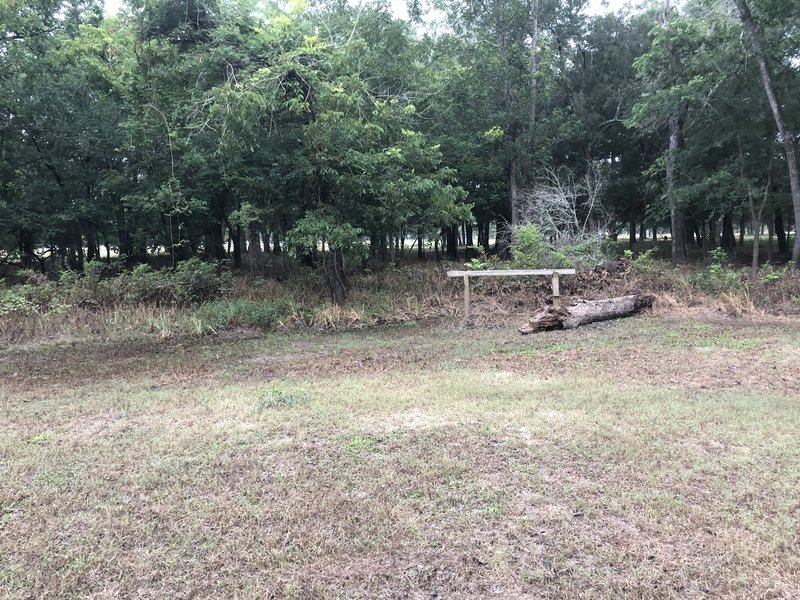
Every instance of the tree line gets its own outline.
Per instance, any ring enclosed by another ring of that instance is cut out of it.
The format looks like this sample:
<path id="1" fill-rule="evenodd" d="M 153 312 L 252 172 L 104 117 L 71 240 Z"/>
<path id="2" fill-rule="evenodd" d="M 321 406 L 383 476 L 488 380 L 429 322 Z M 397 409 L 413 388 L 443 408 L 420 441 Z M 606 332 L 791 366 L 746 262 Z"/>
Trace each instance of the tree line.
<path id="1" fill-rule="evenodd" d="M 581 0 L 437 0 L 435 7 L 446 23 L 428 28 L 428 6 L 411 1 L 408 20 L 399 18 L 382 2 L 211 0 L 128 0 L 118 15 L 105 15 L 97 0 L 37 0 L 2 3 L 0 16 L 0 260 L 33 269 L 54 262 L 80 270 L 85 261 L 119 257 L 134 263 L 160 253 L 174 263 L 192 256 L 257 262 L 264 254 L 288 252 L 325 268 L 334 298 L 345 298 L 347 263 L 361 256 L 394 261 L 399 254 L 430 249 L 456 258 L 459 244 L 501 250 L 505 232 L 526 219 L 524 205 L 564 172 L 574 181 L 602 177 L 603 227 L 610 236 L 626 229 L 630 240 L 671 230 L 673 263 L 685 262 L 690 247 L 736 247 L 735 225 L 758 236 L 765 226 L 780 255 L 792 254 L 787 235 L 800 216 L 800 187 L 794 137 L 800 115 L 800 16 L 788 0 L 692 0 L 673 7 L 668 0 L 601 16 L 588 15 Z M 795 235 L 792 260 L 800 261 L 800 241 Z"/>

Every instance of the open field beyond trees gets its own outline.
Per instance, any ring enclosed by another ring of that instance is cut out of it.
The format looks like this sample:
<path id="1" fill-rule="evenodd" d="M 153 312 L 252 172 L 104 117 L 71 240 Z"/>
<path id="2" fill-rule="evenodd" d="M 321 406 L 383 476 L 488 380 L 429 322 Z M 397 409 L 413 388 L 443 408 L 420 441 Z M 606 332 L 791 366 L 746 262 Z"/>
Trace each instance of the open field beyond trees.
<path id="1" fill-rule="evenodd" d="M 512 324 L 463 330 L 443 323 L 326 334 L 282 333 L 191 338 L 34 343 L 9 347 L 0 353 L 0 594 L 9 598 L 73 597 L 202 598 L 579 598 L 664 597 L 791 598 L 800 590 L 800 398 L 800 324 L 774 317 L 727 318 L 708 312 L 668 313 L 521 338 Z"/>

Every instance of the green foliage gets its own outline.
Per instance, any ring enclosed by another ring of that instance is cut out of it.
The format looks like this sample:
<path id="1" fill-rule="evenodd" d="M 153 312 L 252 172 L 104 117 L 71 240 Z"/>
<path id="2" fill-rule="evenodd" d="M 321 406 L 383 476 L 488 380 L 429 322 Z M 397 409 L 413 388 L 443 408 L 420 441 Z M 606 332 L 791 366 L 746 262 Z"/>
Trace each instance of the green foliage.
<path id="1" fill-rule="evenodd" d="M 692 0 L 670 10 L 662 27 L 651 4 L 630 14 L 585 15 L 581 3 L 443 0 L 437 3 L 449 26 L 424 36 L 418 23 L 397 19 L 384 3 L 288 2 L 237 0 L 207 3 L 131 2 L 119 17 L 103 16 L 100 2 L 6 2 L 0 10 L 0 254 L 0 263 L 67 273 L 55 285 L 3 293 L 2 312 L 52 310 L 47 295 L 55 292 L 66 301 L 97 307 L 123 302 L 195 304 L 217 296 L 225 283 L 212 268 L 185 260 L 193 255 L 244 267 L 246 241 L 262 238 L 319 263 L 332 257 L 316 251 L 325 246 L 338 256 L 324 267 L 337 301 L 346 297 L 348 269 L 366 256 L 396 258 L 385 249 L 387 239 L 420 236 L 430 245 L 447 228 L 471 222 L 480 232 L 479 243 L 489 247 L 489 231 L 511 218 L 512 179 L 523 199 L 544 170 L 582 172 L 587 162 L 601 161 L 610 171 L 601 201 L 619 223 L 666 224 L 671 205 L 681 206 L 701 230 L 748 206 L 754 189 L 768 189 L 764 214 L 788 215 L 789 204 L 781 169 L 772 120 L 760 86 L 759 72 L 741 42 L 741 22 L 723 5 Z M 753 5 L 780 100 L 790 124 L 800 115 L 796 43 L 790 3 Z M 609 252 L 593 243 L 550 250 L 540 240 L 517 254 L 531 265 L 592 264 Z M 139 269 L 115 279 L 99 259 L 107 253 L 135 263 L 166 254 L 176 273 Z M 666 124 L 675 115 L 682 125 L 675 189 L 665 198 Z M 539 26 L 534 46 L 531 25 Z"/>
<path id="2" fill-rule="evenodd" d="M 640 273 L 647 273 L 664 268 L 664 263 L 657 258 L 658 252 L 658 248 L 651 248 L 643 252 L 636 254 L 627 248 L 623 253 L 624 260 L 628 262 L 633 271 Z"/>
<path id="3" fill-rule="evenodd" d="M 296 258 L 321 248 L 323 252 L 329 249 L 340 251 L 349 259 L 357 259 L 366 257 L 367 250 L 363 242 L 362 231 L 348 223 L 338 223 L 331 217 L 321 210 L 307 214 L 297 222 L 294 228 L 288 232 L 288 241 L 290 251 Z"/>
<path id="4" fill-rule="evenodd" d="M 0 280 L 0 316 L 17 314 L 21 316 L 39 314 L 52 311 L 58 304 L 58 287 L 56 283 L 49 281 L 40 274 L 29 271 L 22 271 L 19 276 L 24 279 L 23 283 L 6 287 L 2 286 L 2 280 Z"/>
<path id="5" fill-rule="evenodd" d="M 27 315 L 32 314 L 38 310 L 39 304 L 33 299 L 33 286 L 27 285 L 19 285 L 8 288 L 0 289 L 0 316 L 4 316 L 12 314 Z"/>
<path id="6" fill-rule="evenodd" d="M 269 386 L 262 389 L 258 394 L 256 402 L 256 408 L 258 412 L 273 410 L 289 409 L 309 402 L 311 398 L 308 392 L 301 388 L 290 386 L 281 385 L 280 383 L 274 382 Z"/>
<path id="7" fill-rule="evenodd" d="M 527 269 L 546 268 L 569 268 L 573 266 L 573 262 L 545 239 L 540 229 L 532 224 L 515 228 L 512 250 L 514 267 Z"/>
<path id="8" fill-rule="evenodd" d="M 359 434 L 349 437 L 347 445 L 351 451 L 357 452 L 361 452 L 369 450 L 374 447 L 378 440 L 375 437 L 367 435 L 357 435 Z"/>
<path id="9" fill-rule="evenodd" d="M 759 277 L 760 281 L 766 284 L 776 284 L 796 276 L 796 272 L 790 266 L 782 267 L 777 267 L 767 264 L 762 267 L 759 271 Z"/>
<path id="10" fill-rule="evenodd" d="M 171 279 L 173 284 L 175 300 L 180 304 L 190 304 L 203 302 L 219 295 L 227 279 L 221 275 L 217 265 L 201 261 L 200 259 L 194 257 L 178 264 L 175 269 Z"/>
<path id="11" fill-rule="evenodd" d="M 114 268 L 98 262 L 87 262 L 83 274 L 67 270 L 61 273 L 57 283 L 34 274 L 24 283 L 8 287 L 0 287 L 0 315 L 17 314 L 48 313 L 61 310 L 64 306 L 103 307 L 144 304 L 149 305 L 190 305 L 205 302 L 220 295 L 230 280 L 230 275 L 220 270 L 216 265 L 193 258 L 179 264 L 175 269 L 153 270 L 149 265 L 143 264 L 114 276 Z"/>
<path id="12" fill-rule="evenodd" d="M 477 246 L 476 248 L 478 256 L 473 258 L 468 262 L 464 264 L 465 268 L 468 270 L 483 270 L 488 268 L 489 264 L 486 253 L 485 249 L 481 246 Z"/>
<path id="13" fill-rule="evenodd" d="M 716 294 L 740 290 L 747 287 L 748 281 L 748 275 L 746 270 L 737 270 L 729 267 L 727 253 L 719 247 L 708 252 L 709 263 L 707 267 L 690 277 L 690 282 L 696 289 L 708 293 Z"/>
<path id="14" fill-rule="evenodd" d="M 27 439 L 27 443 L 31 445 L 40 445 L 52 439 L 53 435 L 50 431 L 45 431 L 40 433 L 33 435 Z"/>
<path id="15" fill-rule="evenodd" d="M 128 303 L 163 304 L 174 304 L 185 305 L 201 303 L 219 295 L 229 280 L 229 275 L 221 272 L 218 266 L 212 263 L 203 262 L 195 257 L 178 264 L 174 270 L 154 270 L 146 264 L 136 266 L 130 271 L 122 273 L 118 278 L 110 280 L 104 285 L 90 287 L 87 291 L 95 289 L 100 293 L 104 289 L 110 292 L 110 297 L 101 304 L 116 303 L 123 301 Z M 86 278 L 78 280 L 78 287 L 82 286 Z M 101 295 L 97 300 L 105 300 Z"/>
<path id="16" fill-rule="evenodd" d="M 297 309 L 296 303 L 289 299 L 280 299 L 268 301 L 258 301 L 242 299 L 225 299 L 209 302 L 201 305 L 194 312 L 195 317 L 199 320 L 201 331 L 215 333 L 222 330 L 238 327 L 247 327 L 267 331 L 272 329 Z"/>

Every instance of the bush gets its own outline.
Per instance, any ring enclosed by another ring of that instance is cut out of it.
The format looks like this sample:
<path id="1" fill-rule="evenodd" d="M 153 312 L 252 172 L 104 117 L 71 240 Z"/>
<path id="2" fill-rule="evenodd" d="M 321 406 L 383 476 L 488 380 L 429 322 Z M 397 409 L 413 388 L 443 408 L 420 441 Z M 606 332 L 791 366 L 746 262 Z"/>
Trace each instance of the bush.
<path id="1" fill-rule="evenodd" d="M 746 289 L 749 281 L 746 270 L 735 270 L 728 266 L 726 252 L 721 248 L 715 248 L 708 253 L 710 263 L 706 268 L 692 275 L 690 279 L 691 285 L 700 291 L 713 294 L 736 292 Z"/>
<path id="2" fill-rule="evenodd" d="M 115 283 L 118 289 L 117 302 L 136 304 L 140 303 L 149 304 L 170 304 L 174 298 L 173 288 L 168 273 L 156 272 L 148 264 L 142 264 L 134 267 L 131 271 L 122 273 Z"/>
<path id="3" fill-rule="evenodd" d="M 534 225 L 527 225 L 516 228 L 512 247 L 514 267 L 527 269 L 546 268 L 568 268 L 574 266 L 569 258 L 556 250 L 554 246 L 547 241 L 539 228 Z"/>
<path id="4" fill-rule="evenodd" d="M 203 302 L 218 296 L 227 280 L 220 272 L 216 264 L 202 261 L 198 258 L 192 258 L 178 264 L 172 275 L 172 282 L 174 286 L 174 296 L 179 304 L 189 304 Z"/>
<path id="5" fill-rule="evenodd" d="M 239 326 L 250 327 L 262 330 L 268 330 L 272 329 L 296 310 L 296 305 L 291 299 L 280 299 L 272 301 L 262 302 L 250 300 L 221 300 L 209 302 L 198 307 L 195 311 L 195 316 L 200 322 L 203 332 L 214 332 Z"/>
<path id="6" fill-rule="evenodd" d="M 37 311 L 39 307 L 31 298 L 30 290 L 31 286 L 28 284 L 24 284 L 0 290 L 0 316 L 5 316 L 13 314 L 28 315 Z"/>
<path id="7" fill-rule="evenodd" d="M 47 280 L 43 275 L 30 271 L 23 271 L 19 274 L 25 277 L 25 283 L 15 285 L 10 287 L 0 287 L 0 317 L 13 314 L 22 315 L 28 315 L 48 312 L 52 304 L 56 303 L 57 289 L 56 284 Z M 0 286 L 2 286 L 3 280 L 0 280 Z"/>

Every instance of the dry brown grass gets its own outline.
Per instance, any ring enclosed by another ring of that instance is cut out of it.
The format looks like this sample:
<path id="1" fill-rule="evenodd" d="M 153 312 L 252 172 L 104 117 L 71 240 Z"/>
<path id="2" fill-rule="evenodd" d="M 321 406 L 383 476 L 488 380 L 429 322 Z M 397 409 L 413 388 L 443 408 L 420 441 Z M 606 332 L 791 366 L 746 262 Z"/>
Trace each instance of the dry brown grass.
<path id="1" fill-rule="evenodd" d="M 223 300 L 248 300 L 265 303 L 291 299 L 295 308 L 272 326 L 280 331 L 338 331 L 357 330 L 390 324 L 404 324 L 418 322 L 458 323 L 463 311 L 461 282 L 447 278 L 444 273 L 451 268 L 463 268 L 462 264 L 426 263 L 399 268 L 387 267 L 355 273 L 351 277 L 351 293 L 346 307 L 331 304 L 319 273 L 294 267 L 289 262 L 277 261 L 268 277 L 237 276 L 232 279 Z M 595 299 L 640 292 L 657 295 L 657 309 L 675 312 L 700 308 L 723 311 L 734 316 L 771 314 L 790 315 L 800 313 L 800 275 L 788 271 L 773 272 L 778 279 L 750 284 L 745 281 L 718 293 L 705 292 L 691 283 L 706 267 L 672 269 L 659 261 L 644 267 L 625 261 L 562 278 L 561 285 L 565 303 L 574 298 Z M 15 313 L 0 316 L 0 345 L 50 340 L 56 342 L 102 337 L 116 340 L 144 334 L 159 339 L 197 337 L 224 330 L 207 326 L 198 315 L 197 307 L 158 306 L 143 304 L 113 306 L 77 304 L 36 311 L 27 315 Z M 481 326 L 503 324 L 510 316 L 525 314 L 549 301 L 550 290 L 548 278 L 488 278 L 472 282 L 474 324 Z M 227 327 L 235 332 L 247 330 L 248 326 L 234 321 Z"/>
<path id="2" fill-rule="evenodd" d="M 522 338 L 510 326 L 476 329 L 410 327 L 319 335 L 300 333 L 224 339 L 103 341 L 28 346 L 0 352 L 0 594 L 10 598 L 68 597 L 413 598 L 793 598 L 800 587 L 800 562 L 796 550 L 800 533 L 800 415 L 797 404 L 800 367 L 800 329 L 795 321 L 730 319 L 717 311 L 693 317 L 668 313 Z M 298 400 L 263 405 L 265 385 Z"/>

